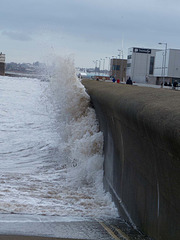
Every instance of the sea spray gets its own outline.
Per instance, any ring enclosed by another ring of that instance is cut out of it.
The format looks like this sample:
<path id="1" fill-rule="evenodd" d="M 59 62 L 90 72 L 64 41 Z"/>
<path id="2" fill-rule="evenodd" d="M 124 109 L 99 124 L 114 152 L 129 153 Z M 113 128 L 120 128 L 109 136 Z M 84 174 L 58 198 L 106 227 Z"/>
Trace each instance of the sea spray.
<path id="1" fill-rule="evenodd" d="M 42 81 L 35 79 L 16 78 L 0 77 L 1 82 L 0 109 L 1 116 L 0 135 L 0 162 L 1 166 L 0 173 L 0 213 L 7 213 L 36 214 L 67 216 L 75 216 L 96 217 L 101 218 L 108 217 L 113 218 L 118 216 L 117 210 L 112 202 L 110 194 L 103 191 L 103 157 L 102 153 L 103 143 L 103 136 L 99 129 L 94 110 L 91 108 L 89 103 L 90 99 L 81 83 L 76 77 L 73 60 L 70 58 L 56 58 L 54 62 L 47 71 L 46 81 Z"/>
<path id="2" fill-rule="evenodd" d="M 94 110 L 89 105 L 90 99 L 86 92 L 84 87 L 76 76 L 74 64 L 73 60 L 70 58 L 57 58 L 54 63 L 53 66 L 54 71 L 52 75 L 50 85 L 54 102 L 54 105 L 58 114 L 58 118 L 61 123 L 62 131 L 61 135 L 63 139 L 62 149 L 68 156 L 69 161 L 65 163 L 67 168 L 68 166 L 69 174 L 73 180 L 68 183 L 73 185 L 78 188 L 81 184 L 88 184 L 95 183 L 98 176 L 103 174 L 102 170 L 103 158 L 102 154 L 103 142 L 103 136 L 99 129 Z"/>

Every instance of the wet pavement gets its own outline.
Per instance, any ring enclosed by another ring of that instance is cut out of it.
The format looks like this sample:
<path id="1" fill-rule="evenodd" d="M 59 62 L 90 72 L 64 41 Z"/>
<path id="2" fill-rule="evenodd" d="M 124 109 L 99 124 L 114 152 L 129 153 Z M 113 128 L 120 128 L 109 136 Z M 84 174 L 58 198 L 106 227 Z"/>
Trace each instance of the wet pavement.
<path id="1" fill-rule="evenodd" d="M 66 217 L 52 216 L 28 215 L 6 214 L 0 214 L 0 240 L 32 240 L 55 239 L 88 240 L 120 240 L 150 240 L 150 239 L 131 227 L 124 221 L 120 219 L 111 219 L 105 220 L 85 218 Z"/>

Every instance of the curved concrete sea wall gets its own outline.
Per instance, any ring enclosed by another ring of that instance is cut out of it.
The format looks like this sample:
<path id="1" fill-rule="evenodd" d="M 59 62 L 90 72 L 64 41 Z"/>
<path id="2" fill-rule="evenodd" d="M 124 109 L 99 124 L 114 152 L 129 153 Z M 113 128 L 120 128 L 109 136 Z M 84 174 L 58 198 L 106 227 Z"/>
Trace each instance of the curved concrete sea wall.
<path id="1" fill-rule="evenodd" d="M 150 88 L 94 81 L 85 79 L 82 82 L 91 98 L 92 103 L 95 109 L 104 137 L 104 184 L 106 189 L 110 191 L 121 215 L 130 223 L 135 225 L 152 238 L 160 240 L 176 240 L 180 239 L 180 144 L 180 92 L 172 90 Z"/>

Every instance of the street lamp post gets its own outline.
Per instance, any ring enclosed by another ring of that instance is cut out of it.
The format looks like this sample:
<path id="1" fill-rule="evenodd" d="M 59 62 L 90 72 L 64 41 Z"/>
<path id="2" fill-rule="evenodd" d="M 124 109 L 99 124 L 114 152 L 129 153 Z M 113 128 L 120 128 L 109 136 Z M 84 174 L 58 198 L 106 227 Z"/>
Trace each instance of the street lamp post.
<path id="1" fill-rule="evenodd" d="M 94 68 L 94 72 L 96 72 L 96 61 L 93 61 L 94 65 L 95 64 Z"/>
<path id="2" fill-rule="evenodd" d="M 96 75 L 97 68 L 98 60 L 96 60 L 96 64 L 95 75 Z"/>
<path id="3" fill-rule="evenodd" d="M 104 73 L 105 61 L 105 59 L 103 59 L 103 73 Z"/>
<path id="4" fill-rule="evenodd" d="M 121 53 L 123 56 L 122 50 L 118 49 L 119 53 L 118 57 L 119 55 L 119 60 L 121 57 Z"/>
<path id="5" fill-rule="evenodd" d="M 121 59 L 121 53 L 122 55 L 122 59 L 120 63 L 120 71 L 119 69 L 120 73 L 120 77 L 123 82 L 123 50 L 119 49 L 118 48 L 119 54 L 119 59 Z"/>
<path id="6" fill-rule="evenodd" d="M 101 62 L 101 58 L 99 61 L 99 76 L 100 74 Z"/>
<path id="7" fill-rule="evenodd" d="M 108 61 L 107 64 L 105 62 L 105 68 L 106 72 L 105 70 L 106 74 L 108 70 Z M 105 57 L 105 59 L 108 59 L 108 57 Z M 106 67 L 106 65 L 107 65 L 107 66 Z"/>
<path id="8" fill-rule="evenodd" d="M 116 68 L 117 66 L 116 65 L 112 64 L 114 65 L 112 66 L 116 66 L 114 68 L 115 76 L 114 76 L 116 79 Z M 118 64 L 117 63 L 117 56 L 112 56 L 113 59 L 115 58 L 116 59 L 115 64 Z M 113 61 L 114 64 L 114 61 L 114 59 Z"/>
<path id="9" fill-rule="evenodd" d="M 95 69 L 94 70 L 96 76 L 97 64 L 98 60 L 95 60 L 93 61 L 95 65 Z"/>
<path id="10" fill-rule="evenodd" d="M 109 62 L 108 65 L 110 66 L 107 66 L 107 70 L 108 70 L 110 76 L 111 64 L 111 58 L 109 57 L 105 57 L 108 58 L 109 58 Z"/>
<path id="11" fill-rule="evenodd" d="M 164 87 L 165 74 L 166 62 L 167 46 L 167 43 L 163 43 L 161 42 L 157 44 L 164 45 L 165 45 L 164 56 L 164 65 L 163 78 L 163 83 L 162 87 Z"/>

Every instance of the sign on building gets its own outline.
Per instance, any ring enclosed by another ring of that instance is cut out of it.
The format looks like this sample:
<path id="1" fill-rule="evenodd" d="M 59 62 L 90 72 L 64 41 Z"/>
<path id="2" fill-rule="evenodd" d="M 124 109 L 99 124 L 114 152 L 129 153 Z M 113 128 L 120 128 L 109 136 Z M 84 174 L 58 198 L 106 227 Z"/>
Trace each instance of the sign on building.
<path id="1" fill-rule="evenodd" d="M 151 54 L 151 49 L 137 48 L 133 48 L 133 52 L 136 53 L 140 53 Z"/>

